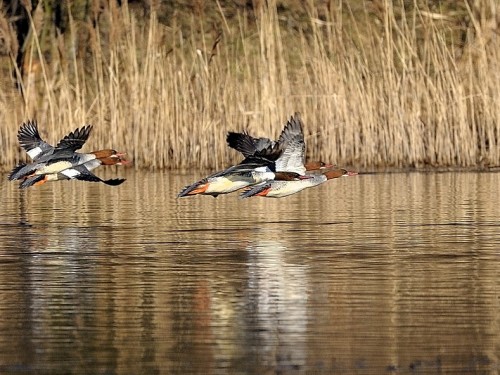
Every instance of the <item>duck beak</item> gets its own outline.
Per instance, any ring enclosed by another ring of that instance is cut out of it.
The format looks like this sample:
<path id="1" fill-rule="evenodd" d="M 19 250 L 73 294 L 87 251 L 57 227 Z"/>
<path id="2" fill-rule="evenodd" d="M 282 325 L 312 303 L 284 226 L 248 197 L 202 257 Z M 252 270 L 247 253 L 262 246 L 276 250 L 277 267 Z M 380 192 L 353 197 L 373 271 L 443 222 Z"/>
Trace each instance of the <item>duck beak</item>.
<path id="1" fill-rule="evenodd" d="M 347 171 L 347 176 L 353 176 L 358 175 L 358 172 L 352 171 Z"/>
<path id="2" fill-rule="evenodd" d="M 120 162 L 117 164 L 122 165 L 128 165 L 132 163 L 132 161 L 124 159 L 120 159 Z"/>
<path id="3" fill-rule="evenodd" d="M 118 152 L 114 155 L 116 156 L 121 158 L 121 157 L 126 155 L 126 152 Z"/>

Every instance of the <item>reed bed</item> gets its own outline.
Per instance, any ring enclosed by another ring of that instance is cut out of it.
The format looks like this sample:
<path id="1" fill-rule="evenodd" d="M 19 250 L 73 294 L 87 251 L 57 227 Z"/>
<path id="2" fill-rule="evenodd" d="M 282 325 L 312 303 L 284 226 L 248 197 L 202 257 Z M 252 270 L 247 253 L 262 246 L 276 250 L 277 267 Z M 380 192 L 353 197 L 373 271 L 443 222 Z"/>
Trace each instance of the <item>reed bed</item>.
<path id="1" fill-rule="evenodd" d="M 20 122 L 36 117 L 45 138 L 53 143 L 73 129 L 88 123 L 96 125 L 84 150 L 111 147 L 127 151 L 138 168 L 168 169 L 181 168 L 220 168 L 240 160 L 239 155 L 225 145 L 225 135 L 228 130 L 246 130 L 257 136 L 277 137 L 285 121 L 297 110 L 304 119 L 308 157 L 366 170 L 382 168 L 475 167 L 500 166 L 500 40 L 497 36 L 499 6 L 492 2 L 479 3 L 479 10 L 465 7 L 470 24 L 466 41 L 458 42 L 447 22 L 451 16 L 433 12 L 417 4 L 406 11 L 402 3 L 383 1 L 378 23 L 367 5 L 361 17 L 353 15 L 343 2 L 316 6 L 310 1 L 304 10 L 305 20 L 301 27 L 281 19 L 275 1 L 267 1 L 250 12 L 242 7 L 226 18 L 227 11 L 216 1 L 219 23 L 210 27 L 202 15 L 193 13 L 181 22 L 173 16 L 168 26 L 159 22 L 155 11 L 142 18 L 124 2 L 120 8 L 110 1 L 94 23 L 73 20 L 69 12 L 69 27 L 64 34 L 44 32 L 44 44 L 37 9 L 31 12 L 31 36 L 24 58 L 22 71 L 10 58 L 11 75 L 2 77 L 0 99 L 0 142 L 4 152 L 0 156 L 0 164 L 5 170 L 25 157 L 17 145 L 16 135 Z"/>

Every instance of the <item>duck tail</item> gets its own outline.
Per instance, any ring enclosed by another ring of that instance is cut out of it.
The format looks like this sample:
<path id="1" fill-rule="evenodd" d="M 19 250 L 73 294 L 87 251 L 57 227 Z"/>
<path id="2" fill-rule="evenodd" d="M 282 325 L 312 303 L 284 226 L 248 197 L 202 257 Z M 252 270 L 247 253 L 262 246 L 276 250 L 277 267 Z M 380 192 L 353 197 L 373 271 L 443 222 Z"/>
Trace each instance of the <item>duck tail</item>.
<path id="1" fill-rule="evenodd" d="M 177 196 L 178 198 L 187 196 L 192 195 L 200 194 L 204 192 L 208 187 L 208 181 L 205 180 L 201 180 L 191 185 L 186 186 Z"/>
<path id="2" fill-rule="evenodd" d="M 21 189 L 25 189 L 31 186 L 44 183 L 46 179 L 46 176 L 44 175 L 39 175 L 35 176 L 26 178 L 20 183 L 19 188 Z"/>
<path id="3" fill-rule="evenodd" d="M 21 173 L 21 170 L 28 164 L 24 163 L 21 163 L 12 169 L 8 176 L 8 180 L 10 180 L 10 181 L 19 179 L 25 176 L 26 175 L 25 173 Z"/>
<path id="4" fill-rule="evenodd" d="M 116 178 L 118 179 L 114 179 L 102 180 L 103 183 L 112 186 L 117 186 L 121 184 L 127 180 L 122 178 Z"/>

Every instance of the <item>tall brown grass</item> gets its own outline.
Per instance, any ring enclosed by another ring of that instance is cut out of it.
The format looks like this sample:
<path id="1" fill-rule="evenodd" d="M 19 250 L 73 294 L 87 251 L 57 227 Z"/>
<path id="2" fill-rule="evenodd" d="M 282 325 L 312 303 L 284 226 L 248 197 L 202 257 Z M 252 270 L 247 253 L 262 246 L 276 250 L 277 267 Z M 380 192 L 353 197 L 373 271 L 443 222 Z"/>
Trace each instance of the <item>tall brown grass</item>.
<path id="1" fill-rule="evenodd" d="M 382 1 L 381 16 L 375 23 L 370 12 L 354 16 L 342 2 L 321 8 L 309 5 L 305 29 L 281 20 L 274 1 L 269 1 L 250 14 L 240 9 L 229 22 L 218 2 L 220 25 L 211 31 L 200 14 L 181 23 L 174 18 L 169 26 L 159 23 L 154 11 L 145 21 L 131 11 L 126 2 L 120 7 L 110 5 L 102 12 L 96 27 L 70 19 L 70 28 L 62 35 L 52 34 L 49 60 L 40 43 L 36 18 L 32 16 L 32 35 L 22 74 L 12 61 L 13 77 L 0 95 L 1 143 L 0 165 L 7 169 L 24 156 L 17 145 L 16 134 L 21 122 L 34 117 L 39 121 L 42 132 L 51 143 L 77 127 L 90 123 L 96 127 L 84 150 L 111 146 L 128 152 L 137 167 L 162 168 L 219 168 L 238 161 L 240 157 L 224 144 L 227 130 L 246 130 L 258 136 L 277 137 L 286 119 L 297 110 L 304 118 L 308 157 L 362 169 L 436 166 L 479 167 L 500 165 L 500 40 L 495 33 L 499 23 L 495 16 L 499 6 L 485 1 L 480 11 L 466 8 L 471 24 L 466 42 L 458 43 L 447 23 L 449 16 L 416 6 L 410 10 L 394 6 L 392 1 Z"/>

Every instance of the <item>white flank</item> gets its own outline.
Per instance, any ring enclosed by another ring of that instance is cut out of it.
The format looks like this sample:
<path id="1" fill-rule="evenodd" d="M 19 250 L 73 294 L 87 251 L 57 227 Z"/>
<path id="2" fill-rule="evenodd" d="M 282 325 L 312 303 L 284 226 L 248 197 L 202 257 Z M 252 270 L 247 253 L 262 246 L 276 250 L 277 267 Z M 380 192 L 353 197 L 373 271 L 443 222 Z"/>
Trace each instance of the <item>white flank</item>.
<path id="1" fill-rule="evenodd" d="M 265 195 L 268 197 L 274 197 L 278 198 L 288 196 L 296 193 L 310 187 L 316 186 L 326 181 L 326 177 L 323 175 L 319 175 L 309 179 L 297 181 L 273 181 L 271 184 L 271 190 Z"/>
<path id="2" fill-rule="evenodd" d="M 250 184 L 248 181 L 240 180 L 236 181 L 232 181 L 225 177 L 218 177 L 211 181 L 208 188 L 205 193 L 228 193 L 233 192 L 249 185 Z"/>
<path id="3" fill-rule="evenodd" d="M 58 175 L 56 174 L 46 174 L 48 175 L 44 175 L 46 176 L 46 180 L 49 181 L 54 181 L 58 180 Z"/>
<path id="4" fill-rule="evenodd" d="M 275 174 L 269 170 L 261 172 L 257 171 L 257 168 L 253 173 L 252 171 L 252 176 L 255 183 L 258 183 L 271 180 L 274 180 L 275 176 Z"/>
<path id="5" fill-rule="evenodd" d="M 97 159 L 93 159 L 95 160 L 91 160 L 85 163 L 84 164 L 84 165 L 89 171 L 94 169 L 101 165 L 101 161 Z"/>
<path id="6" fill-rule="evenodd" d="M 58 161 L 60 162 L 53 163 L 42 168 L 35 173 L 36 174 L 43 174 L 58 173 L 68 168 L 72 167 L 71 163 L 67 161 Z"/>

